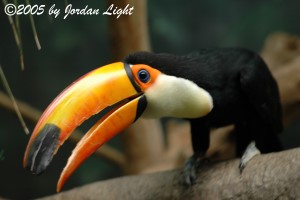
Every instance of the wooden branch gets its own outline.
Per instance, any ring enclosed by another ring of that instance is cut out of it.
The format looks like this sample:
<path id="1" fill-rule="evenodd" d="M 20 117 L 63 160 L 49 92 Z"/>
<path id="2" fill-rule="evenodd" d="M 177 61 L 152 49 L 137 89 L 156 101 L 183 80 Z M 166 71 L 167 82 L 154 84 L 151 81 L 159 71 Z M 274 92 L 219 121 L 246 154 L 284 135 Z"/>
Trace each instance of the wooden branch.
<path id="1" fill-rule="evenodd" d="M 113 148 L 108 145 L 104 145 L 94 153 L 97 154 L 95 155 L 101 156 L 116 164 L 121 167 L 124 167 L 126 161 L 124 155 L 120 152 Z M 27 104 L 19 100 L 16 100 L 18 105 L 20 109 L 21 114 L 28 119 L 35 123 L 38 121 L 42 113 L 38 110 Z M 11 100 L 4 92 L 0 91 L 0 105 L 5 108 L 13 112 L 15 112 L 12 101 Z M 83 133 L 77 130 L 75 130 L 69 138 L 69 140 L 75 143 L 77 143 L 81 138 L 83 134 Z"/>
<path id="2" fill-rule="evenodd" d="M 299 57 L 294 59 L 294 60 L 289 63 L 284 65 L 280 68 L 274 69 L 273 72 L 274 76 L 276 79 L 278 83 L 280 94 L 281 100 L 283 107 L 283 117 L 285 126 L 287 126 L 296 120 L 299 119 L 300 115 L 300 60 L 300 55 L 299 53 Z"/>
<path id="3" fill-rule="evenodd" d="M 263 45 L 261 53 L 262 56 L 267 63 L 269 67 L 273 70 L 277 68 L 283 68 L 283 66 L 291 62 L 296 58 L 300 56 L 300 40 L 299 36 L 283 32 L 274 32 L 267 37 Z"/>
<path id="4" fill-rule="evenodd" d="M 300 93 L 299 95 L 300 87 L 300 37 L 286 33 L 280 32 L 276 32 L 269 35 L 265 41 L 261 54 L 264 59 L 270 68 L 274 76 L 278 83 L 280 92 L 281 100 L 283 106 L 284 116 L 284 121 L 285 127 L 299 118 L 300 116 Z"/>
<path id="5" fill-rule="evenodd" d="M 137 51 L 150 51 L 147 17 L 147 0 L 107 0 L 108 5 L 114 4 L 117 8 L 123 8 L 128 4 L 134 7 L 133 15 L 129 16 L 123 16 L 118 19 L 114 17 L 109 17 L 109 25 L 112 57 L 113 55 L 112 61 L 119 61 L 124 59 L 124 57 L 130 53 Z M 145 119 L 139 118 L 135 123 L 125 130 L 122 135 L 125 155 L 128 162 L 125 166 L 125 173 L 130 174 L 138 173 L 150 165 L 157 162 L 160 159 L 164 149 L 164 141 L 160 122 L 156 119 Z"/>
<path id="6" fill-rule="evenodd" d="M 106 181 L 97 182 L 44 198 L 44 200 L 77 199 L 120 199 L 124 200 L 141 199 L 207 199 L 205 200 L 225 199 L 300 199 L 300 148 L 286 151 L 256 156 L 249 162 L 242 174 L 239 173 L 238 167 L 239 161 L 238 159 L 212 164 L 206 165 L 199 169 L 197 173 L 198 177 L 196 184 L 191 187 L 186 187 L 183 183 L 184 180 L 182 170 L 178 170 L 162 172 L 157 173 L 122 177 Z"/>
<path id="7" fill-rule="evenodd" d="M 112 55 L 114 60 L 118 61 L 123 60 L 124 56 L 135 51 L 142 51 L 140 50 L 150 51 L 150 47 L 148 30 L 147 15 L 147 10 L 146 8 L 147 4 L 147 0 L 117 0 L 119 1 L 111 0 L 107 0 L 107 4 L 108 6 L 112 4 L 119 8 L 125 8 L 127 4 L 134 6 L 134 10 L 132 16 L 125 15 L 117 19 L 114 17 L 109 17 L 109 31 Z"/>

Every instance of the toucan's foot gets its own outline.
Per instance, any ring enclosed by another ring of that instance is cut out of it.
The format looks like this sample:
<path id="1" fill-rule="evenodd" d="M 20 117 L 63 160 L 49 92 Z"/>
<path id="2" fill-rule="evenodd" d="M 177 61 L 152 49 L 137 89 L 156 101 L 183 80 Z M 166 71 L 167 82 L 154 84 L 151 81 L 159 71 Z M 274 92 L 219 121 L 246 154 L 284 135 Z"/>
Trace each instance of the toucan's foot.
<path id="1" fill-rule="evenodd" d="M 247 147 L 240 161 L 239 168 L 241 174 L 243 170 L 248 162 L 255 156 L 261 154 L 261 153 L 257 147 L 256 146 L 255 142 L 253 140 Z"/>
<path id="2" fill-rule="evenodd" d="M 209 162 L 209 159 L 204 157 L 204 154 L 202 153 L 195 153 L 185 162 L 184 171 L 185 183 L 189 186 L 193 185 L 195 182 L 197 178 L 196 172 L 199 167 Z"/>

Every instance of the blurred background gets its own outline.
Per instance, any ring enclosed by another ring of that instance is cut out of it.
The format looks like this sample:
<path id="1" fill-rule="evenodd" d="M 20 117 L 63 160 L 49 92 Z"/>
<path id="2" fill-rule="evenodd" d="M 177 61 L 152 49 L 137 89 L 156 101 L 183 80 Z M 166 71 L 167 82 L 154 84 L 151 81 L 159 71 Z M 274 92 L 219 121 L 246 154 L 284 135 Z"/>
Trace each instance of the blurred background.
<path id="1" fill-rule="evenodd" d="M 64 21 L 62 13 L 58 18 L 51 17 L 46 13 L 40 16 L 34 16 L 37 31 L 42 48 L 39 52 L 36 47 L 30 22 L 28 16 L 20 16 L 20 22 L 24 55 L 25 71 L 21 70 L 18 50 L 7 15 L 3 12 L 4 8 L 1 1 L 0 6 L 0 63 L 8 80 L 15 97 L 40 110 L 44 110 L 59 92 L 82 75 L 97 67 L 114 61 L 109 40 L 108 19 L 116 16 L 104 16 L 100 15 L 86 16 L 69 16 Z M 300 28 L 299 24 L 300 14 L 299 10 L 300 2 L 296 0 L 243 1 L 231 0 L 227 1 L 215 0 L 202 0 L 178 1 L 166 0 L 164 1 L 148 1 L 148 22 L 151 47 L 153 52 L 165 52 L 177 54 L 186 54 L 204 47 L 216 47 L 241 46 L 260 52 L 267 36 L 279 30 L 300 36 Z M 40 176 L 35 176 L 24 170 L 22 166 L 23 154 L 29 138 L 24 132 L 15 113 L 0 106 L 0 197 L 15 199 L 30 199 L 55 193 L 56 184 L 60 173 L 75 145 L 68 141 L 61 149 L 46 172 Z M 85 164 L 81 166 L 66 185 L 65 189 L 95 181 L 119 176 L 123 173 L 120 168 L 108 161 L 93 155 Z M 286 148 L 300 146 L 300 120 L 297 122 L 293 122 L 282 137 Z M 67 0 L 77 8 L 83 8 L 87 5 L 92 8 L 99 8 L 101 14 L 109 7 L 104 2 L 95 0 L 81 1 Z M 31 0 L 30 4 L 46 4 L 48 9 L 53 4 L 62 9 L 65 7 L 65 2 L 57 1 L 36 1 Z M 121 150 L 121 139 L 117 137 L 108 144 Z M 85 132 L 92 125 L 94 121 L 89 121 L 80 129 Z M 25 118 L 31 132 L 35 124 Z M 0 90 L 5 91 L 1 83 Z M 19 1 L 19 5 L 25 2 Z"/>

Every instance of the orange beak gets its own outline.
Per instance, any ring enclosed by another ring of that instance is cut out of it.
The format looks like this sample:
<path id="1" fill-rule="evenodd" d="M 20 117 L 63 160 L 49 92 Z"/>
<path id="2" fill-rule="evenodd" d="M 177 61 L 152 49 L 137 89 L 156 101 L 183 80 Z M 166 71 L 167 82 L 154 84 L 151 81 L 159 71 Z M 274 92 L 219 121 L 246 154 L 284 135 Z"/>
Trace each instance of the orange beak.
<path id="1" fill-rule="evenodd" d="M 43 114 L 36 126 L 28 144 L 23 161 L 23 165 L 35 174 L 39 174 L 45 170 L 50 163 L 53 157 L 59 148 L 70 135 L 74 129 L 83 123 L 87 119 L 96 114 L 103 116 L 85 135 L 77 145 L 69 159 L 66 166 L 61 174 L 57 187 L 57 191 L 60 191 L 65 182 L 76 169 L 94 152 L 102 145 L 134 122 L 142 114 L 146 107 L 147 103 L 144 91 L 153 84 L 160 72 L 146 65 L 129 65 L 125 63 L 118 62 L 95 69 L 79 79 L 63 91 L 48 107 Z"/>

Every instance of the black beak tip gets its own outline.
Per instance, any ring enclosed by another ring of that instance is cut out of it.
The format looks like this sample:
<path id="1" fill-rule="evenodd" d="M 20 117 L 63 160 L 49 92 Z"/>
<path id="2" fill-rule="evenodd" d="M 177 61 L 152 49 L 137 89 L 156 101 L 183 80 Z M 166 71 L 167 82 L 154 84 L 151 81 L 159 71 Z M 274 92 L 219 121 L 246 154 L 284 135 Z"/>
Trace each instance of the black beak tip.
<path id="1" fill-rule="evenodd" d="M 27 161 L 24 167 L 30 171 L 31 173 L 39 175 L 40 174 L 45 171 L 46 167 L 47 168 L 51 161 L 56 151 L 58 145 L 60 130 L 60 128 L 53 124 L 46 124 L 41 130 L 36 137 L 31 145 Z"/>
<path id="2" fill-rule="evenodd" d="M 32 162 L 28 162 L 30 161 L 26 162 L 29 163 L 25 166 L 25 170 L 26 169 L 32 173 L 32 174 L 39 175 L 43 173 L 47 167 L 46 165 L 42 164 L 36 165 L 32 165 Z"/>

